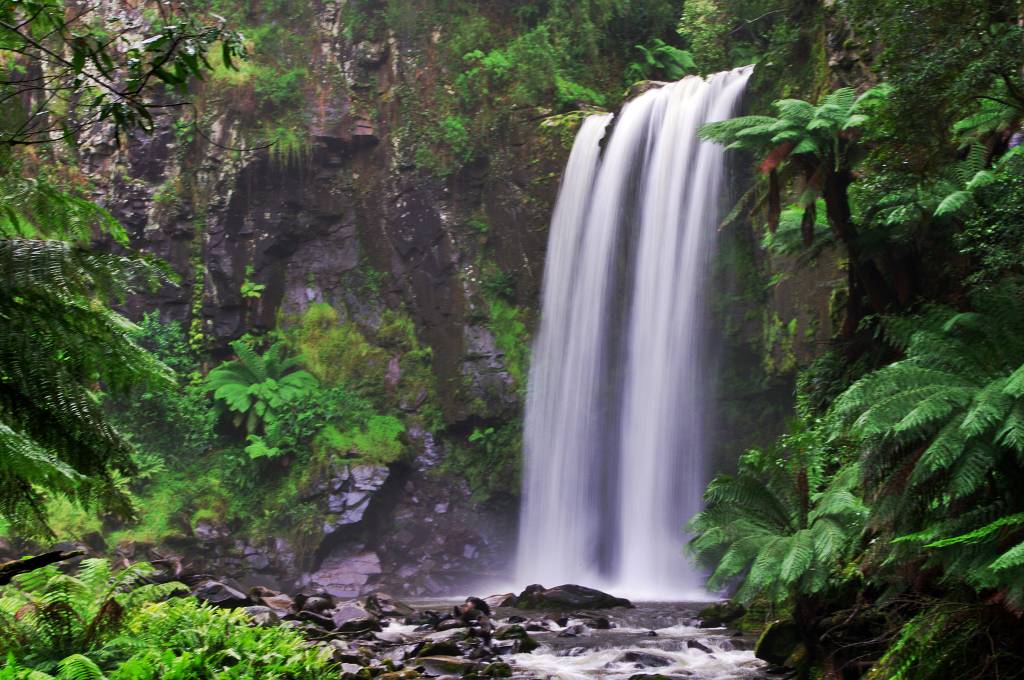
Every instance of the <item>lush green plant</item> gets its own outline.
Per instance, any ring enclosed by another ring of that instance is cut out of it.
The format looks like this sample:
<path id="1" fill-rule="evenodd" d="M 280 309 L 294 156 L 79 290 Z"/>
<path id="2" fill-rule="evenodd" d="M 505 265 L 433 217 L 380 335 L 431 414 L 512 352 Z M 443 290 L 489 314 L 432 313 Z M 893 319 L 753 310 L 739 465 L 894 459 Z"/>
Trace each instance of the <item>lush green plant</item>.
<path id="1" fill-rule="evenodd" d="M 286 627 L 254 627 L 244 611 L 219 609 L 189 599 L 173 600 L 145 607 L 127 623 L 124 647 L 134 653 L 109 674 L 110 680 L 173 680 L 247 678 L 279 678 L 283 680 L 325 680 L 338 677 L 338 669 L 332 661 L 330 647 L 310 645 L 299 633 Z"/>
<path id="2" fill-rule="evenodd" d="M 101 381 L 110 394 L 125 395 L 138 386 L 164 390 L 172 384 L 169 370 L 134 341 L 132 324 L 105 306 L 107 301 L 163 282 L 162 270 L 145 260 L 87 251 L 82 245 L 96 228 L 124 241 L 124 232 L 104 210 L 44 183 L 8 178 L 0 184 L 0 206 L 5 217 L 0 236 L 0 316 L 4 320 L 0 334 L 0 513 L 21 533 L 45 533 L 44 491 L 68 494 L 83 503 L 130 514 L 130 503 L 112 481 L 113 472 L 131 473 L 131 446 L 103 414 L 96 387 Z M 73 238 L 77 243 L 42 239 Z"/>
<path id="3" fill-rule="evenodd" d="M 317 379 L 309 372 L 297 368 L 300 362 L 299 357 L 288 357 L 288 346 L 282 341 L 275 342 L 261 356 L 245 341 L 232 341 L 231 346 L 238 358 L 224 363 L 210 371 L 205 380 L 207 389 L 212 391 L 215 400 L 222 403 L 233 414 L 236 427 L 244 424 L 247 434 L 257 434 L 274 422 L 292 402 L 311 393 L 318 385 Z"/>
<path id="4" fill-rule="evenodd" d="M 252 299 L 260 299 L 267 285 L 255 283 L 252 279 L 254 269 L 252 265 L 246 265 L 245 278 L 241 286 L 240 291 L 242 297 Z"/>
<path id="5" fill-rule="evenodd" d="M 1024 534 L 1018 521 L 1024 507 L 1015 491 L 1024 480 L 1021 470 L 1024 465 L 1024 299 L 1019 288 L 1012 286 L 976 294 L 972 299 L 973 311 L 959 313 L 936 307 L 921 316 L 888 320 L 888 340 L 905 353 L 905 358 L 862 377 L 835 402 L 835 413 L 851 424 L 851 430 L 864 446 L 864 473 L 872 509 L 873 524 L 895 541 L 889 560 L 912 559 L 920 554 L 920 546 L 930 549 L 928 560 L 942 567 L 946 579 L 964 582 L 980 590 L 997 588 L 1009 608 L 1024 607 Z"/>
<path id="6" fill-rule="evenodd" d="M 635 49 L 640 53 L 641 60 L 630 64 L 626 70 L 626 79 L 631 82 L 659 77 L 672 81 L 678 80 L 695 71 L 697 67 L 690 53 L 668 44 L 657 37 L 647 45 L 635 45 Z"/>
<path id="7" fill-rule="evenodd" d="M 125 620 L 147 603 L 186 589 L 182 584 L 173 582 L 159 584 L 145 583 L 146 577 L 154 571 L 150 564 L 138 563 L 115 572 L 107 559 L 83 559 L 75 576 L 62 573 L 55 564 L 15 577 L 14 588 L 4 589 L 0 602 L 0 656 L 12 655 L 21 664 L 47 673 L 70 665 L 85 664 L 76 655 L 89 655 L 96 661 L 102 657 L 101 648 L 120 633 Z"/>
<path id="8" fill-rule="evenodd" d="M 774 232 L 780 223 L 782 187 L 795 183 L 799 191 L 798 204 L 804 208 L 801 229 L 804 245 L 811 246 L 816 234 L 818 198 L 823 198 L 829 225 L 848 253 L 849 289 L 844 335 L 851 337 L 867 312 L 862 307 L 862 297 L 866 296 L 873 312 L 886 312 L 894 302 L 894 294 L 873 259 L 865 253 L 858 226 L 853 220 L 849 192 L 853 179 L 853 171 L 862 151 L 856 143 L 856 132 L 870 121 L 870 113 L 890 92 L 886 86 L 878 86 L 858 96 L 853 89 L 843 88 L 826 95 L 818 106 L 802 100 L 788 99 L 774 102 L 779 116 L 745 116 L 706 125 L 700 131 L 702 138 L 727 145 L 727 149 L 745 149 L 761 154 L 760 171 L 768 177 L 765 199 L 768 207 L 769 231 Z"/>
<path id="9" fill-rule="evenodd" d="M 374 464 L 388 464 L 398 459 L 404 451 L 404 446 L 400 439 L 405 430 L 404 424 L 394 416 L 384 415 L 375 415 L 368 418 L 364 424 L 353 427 L 345 431 L 340 431 L 333 425 L 329 425 L 316 437 L 315 444 L 320 451 Z"/>
<path id="10" fill-rule="evenodd" d="M 351 322 L 341 323 L 337 311 L 328 304 L 319 303 L 311 305 L 302 316 L 297 333 L 297 346 L 301 350 L 305 366 L 327 386 L 344 385 L 354 389 L 370 388 L 379 384 L 387 366 L 387 354 L 380 349 L 370 344 L 355 324 Z"/>
<path id="11" fill-rule="evenodd" d="M 217 440 L 214 431 L 218 414 L 203 383 L 198 365 L 180 322 L 161 322 L 158 311 L 144 314 L 133 337 L 141 346 L 149 350 L 175 372 L 179 378 L 178 389 L 138 390 L 129 396 L 114 399 L 108 411 L 112 420 L 139 450 L 134 457 L 137 463 L 140 456 L 157 456 L 165 463 L 178 467 L 201 456 L 212 448 Z"/>
<path id="12" fill-rule="evenodd" d="M 68 139 L 98 122 L 113 123 L 116 135 L 138 128 L 148 131 L 154 129 L 154 115 L 167 105 L 160 86 L 167 85 L 183 96 L 191 79 L 200 79 L 213 68 L 205 55 L 214 44 L 218 45 L 218 56 L 227 68 L 233 68 L 236 59 L 246 56 L 240 35 L 225 29 L 222 20 L 201 17 L 184 6 L 165 9 L 161 20 L 142 27 L 103 21 L 92 7 L 69 13 L 62 0 L 28 0 L 0 6 L 0 22 L 5 27 L 0 36 L 0 49 L 4 54 L 4 75 L 0 80 L 0 91 L 11 109 L 0 125 L 0 145 L 42 144 Z M 46 79 L 24 78 L 26 61 L 47 72 Z"/>
<path id="13" fill-rule="evenodd" d="M 528 334 L 522 319 L 522 313 L 519 308 L 500 298 L 491 300 L 488 309 L 489 313 L 488 326 L 494 335 L 497 348 L 501 351 L 503 364 L 514 380 L 518 389 L 525 391 L 530 351 Z"/>
<path id="14" fill-rule="evenodd" d="M 284 627 L 256 627 L 242 610 L 218 609 L 189 598 L 165 598 L 186 588 L 176 583 L 140 585 L 153 568 L 141 563 L 113 573 L 107 560 L 84 560 L 76 577 L 60 573 L 54 566 L 18 577 L 18 588 L 6 591 L 0 601 L 0 652 L 8 657 L 0 670 L 0 678 L 14 680 L 121 680 L 266 677 L 298 680 L 338 677 L 329 648 L 310 645 L 298 632 Z"/>
<path id="15" fill-rule="evenodd" d="M 515 496 L 519 491 L 521 468 L 521 421 L 514 420 L 499 426 L 476 427 L 466 440 L 466 444 L 455 444 L 441 465 L 448 474 L 457 475 L 467 480 L 474 501 L 484 502 L 499 496 Z"/>
<path id="16" fill-rule="evenodd" d="M 687 528 L 694 536 L 689 546 L 699 562 L 712 570 L 707 587 L 718 591 L 735 585 L 735 596 L 746 603 L 763 596 L 777 603 L 806 600 L 846 577 L 846 563 L 855 556 L 868 511 L 858 495 L 859 465 L 846 461 L 841 450 L 828 444 L 821 425 L 814 428 L 797 430 L 781 438 L 775 451 L 750 450 L 740 458 L 737 474 L 716 476 L 705 491 L 705 509 L 690 521 Z"/>

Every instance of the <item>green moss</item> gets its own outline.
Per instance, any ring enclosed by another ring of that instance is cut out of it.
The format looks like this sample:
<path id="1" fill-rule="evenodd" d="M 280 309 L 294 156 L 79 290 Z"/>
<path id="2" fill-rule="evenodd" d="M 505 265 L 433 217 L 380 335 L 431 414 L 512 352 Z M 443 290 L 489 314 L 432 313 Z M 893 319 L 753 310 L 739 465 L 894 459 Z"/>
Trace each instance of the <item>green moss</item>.
<path id="1" fill-rule="evenodd" d="M 525 391 L 529 357 L 529 336 L 525 325 L 522 320 L 522 311 L 517 307 L 501 299 L 495 299 L 490 302 L 488 308 L 489 313 L 488 326 L 494 335 L 497 348 L 502 352 L 504 365 L 514 380 L 519 391 Z"/>
<path id="2" fill-rule="evenodd" d="M 325 386 L 347 385 L 372 390 L 379 390 L 387 365 L 388 357 L 385 351 L 370 344 L 356 325 L 351 322 L 340 323 L 337 311 L 328 304 L 317 303 L 310 306 L 302 316 L 297 334 L 297 343 L 305 365 Z"/>
<path id="3" fill-rule="evenodd" d="M 521 469 L 521 435 L 522 423 L 518 418 L 499 426 L 476 427 L 466 440 L 452 443 L 451 451 L 442 464 L 442 471 L 466 479 L 475 502 L 483 502 L 500 495 L 515 496 L 519 493 Z"/>
<path id="4" fill-rule="evenodd" d="M 363 462 L 382 465 L 397 461 L 405 449 L 400 437 L 405 431 L 405 425 L 392 415 L 376 415 L 369 418 L 363 426 L 358 426 L 342 432 L 332 425 L 327 426 L 313 442 L 320 456 L 340 456 L 350 459 L 353 464 Z"/>

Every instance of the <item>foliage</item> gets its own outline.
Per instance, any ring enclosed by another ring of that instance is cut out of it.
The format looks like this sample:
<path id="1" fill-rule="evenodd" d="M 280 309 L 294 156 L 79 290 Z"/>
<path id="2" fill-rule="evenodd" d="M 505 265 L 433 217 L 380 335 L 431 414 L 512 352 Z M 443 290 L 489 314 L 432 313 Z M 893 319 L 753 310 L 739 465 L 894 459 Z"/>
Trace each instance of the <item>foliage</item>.
<path id="1" fill-rule="evenodd" d="M 202 383 L 199 366 L 187 341 L 180 322 L 161 322 L 157 311 L 143 315 L 133 336 L 140 346 L 150 351 L 177 374 L 179 384 L 176 389 L 138 390 L 129 396 L 113 399 L 108 412 L 112 420 L 137 448 L 136 463 L 141 456 L 157 456 L 162 462 L 178 466 L 187 461 L 196 459 L 212 448 L 216 441 L 214 430 L 218 418 L 213 403 Z"/>
<path id="2" fill-rule="evenodd" d="M 240 35 L 226 29 L 222 21 L 200 17 L 178 4 L 174 9 L 160 5 L 160 19 L 149 25 L 127 13 L 101 17 L 93 7 L 70 13 L 61 0 L 24 0 L 0 6 L 0 44 L 5 75 L 0 84 L 4 100 L 12 104 L 0 125 L 0 144 L 13 145 L 40 144 L 69 138 L 97 123 L 113 122 L 115 134 L 139 128 L 150 132 L 154 127 L 154 114 L 168 105 L 158 85 L 165 84 L 185 95 L 190 79 L 202 79 L 213 67 L 205 56 L 216 43 L 219 57 L 227 68 L 233 68 L 235 60 L 246 56 Z M 45 79 L 24 76 L 30 66 L 46 71 Z"/>
<path id="3" fill-rule="evenodd" d="M 243 298 L 254 299 L 260 299 L 267 285 L 255 283 L 252 279 L 253 273 L 253 269 L 252 265 L 247 265 L 245 273 L 245 278 L 241 286 L 240 291 Z"/>
<path id="4" fill-rule="evenodd" d="M 218 609 L 189 598 L 165 598 L 185 589 L 179 583 L 141 584 L 153 567 L 139 563 L 114 573 L 107 560 L 84 560 L 76 577 L 60 573 L 54 566 L 21 576 L 16 587 L 0 598 L 0 650 L 8 657 L 0 672 L 0 678 L 43 680 L 67 680 L 85 678 L 119 680 L 266 677 L 293 679 L 337 677 L 328 649 L 308 644 L 297 631 L 284 627 L 254 627 L 244 611 Z"/>
<path id="5" fill-rule="evenodd" d="M 404 424 L 394 416 L 384 415 L 375 415 L 368 418 L 363 425 L 354 427 L 342 432 L 333 425 L 327 425 L 316 438 L 315 445 L 320 451 L 378 465 L 388 464 L 398 459 L 404 451 L 404 446 L 400 439 L 405 430 Z"/>
<path id="6" fill-rule="evenodd" d="M 859 465 L 845 460 L 843 449 L 827 444 L 823 424 L 812 427 L 801 426 L 779 440 L 776 451 L 750 450 L 741 457 L 737 474 L 716 476 L 705 491 L 705 509 L 690 521 L 687 529 L 695 535 L 689 546 L 699 562 L 712 570 L 707 586 L 716 591 L 736 584 L 736 597 L 747 603 L 761 596 L 778 603 L 819 593 L 844 578 L 845 563 L 854 556 L 867 513 L 858 491 Z"/>
<path id="7" fill-rule="evenodd" d="M 1024 61 L 1024 29 L 1019 24 L 1019 5 L 1013 0 L 977 2 L 970 0 L 926 0 L 910 3 L 899 0 L 845 0 L 842 11 L 856 25 L 861 38 L 881 47 L 879 72 L 894 89 L 880 115 L 882 124 L 902 159 L 920 168 L 935 167 L 945 162 L 943 145 L 956 131 L 953 125 L 968 113 L 976 115 L 992 110 L 985 97 L 997 99 L 1017 111 L 1017 117 L 1024 109 L 1024 91 L 1018 64 Z"/>
<path id="8" fill-rule="evenodd" d="M 61 238 L 84 240 L 92 227 L 117 237 L 123 233 L 104 210 L 92 207 L 73 196 L 35 182 L 12 180 L 4 185 L 3 207 L 6 220 L 0 251 L 0 387 L 0 514 L 26 535 L 45 533 L 45 519 L 41 510 L 44 490 L 73 496 L 80 504 L 130 514 L 130 503 L 113 482 L 115 472 L 131 473 L 131 446 L 103 414 L 95 385 L 101 381 L 110 394 L 125 395 L 139 385 L 162 390 L 171 384 L 169 370 L 135 342 L 133 324 L 103 305 L 109 300 L 152 287 L 166 280 L 162 269 L 148 261 L 130 257 L 91 252 L 78 243 L 44 239 Z"/>
<path id="9" fill-rule="evenodd" d="M 330 648 L 313 646 L 306 642 L 298 632 L 285 627 L 253 627 L 244 611 L 218 609 L 191 599 L 176 599 L 144 608 L 128 624 L 124 648 L 134 653 L 110 674 L 110 680 L 202 679 L 275 677 L 284 680 L 311 680 L 336 678 L 339 672 L 331 660 Z"/>
<path id="10" fill-rule="evenodd" d="M 316 388 L 318 381 L 311 373 L 297 368 L 300 358 L 287 356 L 288 348 L 282 340 L 271 345 L 262 355 L 257 353 L 250 344 L 240 340 L 230 343 L 238 358 L 219 365 L 206 376 L 205 383 L 208 390 L 212 391 L 214 399 L 235 414 L 234 423 L 236 427 L 244 425 L 247 434 L 258 434 L 276 421 L 285 408 L 297 399 L 307 395 Z"/>
<path id="11" fill-rule="evenodd" d="M 355 324 L 351 322 L 341 323 L 336 310 L 328 304 L 318 303 L 309 306 L 301 318 L 296 342 L 308 370 L 327 386 L 346 385 L 352 388 L 363 388 L 378 383 L 386 368 L 387 357 L 384 352 L 370 344 Z"/>
<path id="12" fill-rule="evenodd" d="M 650 79 L 659 76 L 666 80 L 674 81 L 680 79 L 696 70 L 696 65 L 690 53 L 668 44 L 656 37 L 648 46 L 640 45 L 635 46 L 641 57 L 641 61 L 631 63 L 626 70 L 626 79 L 631 82 Z"/>
<path id="13" fill-rule="evenodd" d="M 55 564 L 16 577 L 14 587 L 3 592 L 0 604 L 0 655 L 14 655 L 18 662 L 48 673 L 72 663 L 83 663 L 75 656 L 75 661 L 68 661 L 68 656 L 95 653 L 120 633 L 125 621 L 147 603 L 164 598 L 185 588 L 181 583 L 145 583 L 146 577 L 154 571 L 150 564 L 138 563 L 115 572 L 108 560 L 96 558 L 82 561 L 75 576 L 62 573 Z"/>
<path id="14" fill-rule="evenodd" d="M 503 496 L 515 494 L 520 486 L 521 461 L 518 453 L 521 449 L 521 421 L 513 420 L 498 427 L 494 426 L 475 427 L 466 440 L 466 444 L 454 444 L 442 464 L 442 469 L 447 473 L 466 479 L 474 500 L 478 502 L 484 502 Z"/>
<path id="15" fill-rule="evenodd" d="M 525 390 L 530 350 L 527 330 L 522 320 L 522 311 L 499 297 L 490 301 L 488 309 L 489 313 L 488 326 L 494 335 L 496 345 L 502 354 L 502 362 L 520 390 Z"/>
<path id="16" fill-rule="evenodd" d="M 872 500 L 872 523 L 891 537 L 899 537 L 889 559 L 905 557 L 907 549 L 957 547 L 955 551 L 935 550 L 929 559 L 942 567 L 946 578 L 964 581 L 976 589 L 998 588 L 1009 607 L 1024 608 L 1024 536 L 1008 518 L 1024 511 L 1013 490 L 1023 481 L 1020 472 L 1024 459 L 1024 300 L 1018 287 L 1010 286 L 976 294 L 972 299 L 973 312 L 955 312 L 938 306 L 916 317 L 891 319 L 886 324 L 889 341 L 904 352 L 905 358 L 872 372 L 855 383 L 835 403 L 835 413 L 851 424 L 851 432 L 862 441 L 867 489 Z"/>

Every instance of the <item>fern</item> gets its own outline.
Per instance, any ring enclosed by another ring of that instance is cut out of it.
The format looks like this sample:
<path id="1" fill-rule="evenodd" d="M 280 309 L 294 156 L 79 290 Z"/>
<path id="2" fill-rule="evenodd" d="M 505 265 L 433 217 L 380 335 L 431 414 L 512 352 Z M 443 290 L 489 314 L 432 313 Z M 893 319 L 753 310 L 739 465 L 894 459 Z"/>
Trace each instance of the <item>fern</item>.
<path id="1" fill-rule="evenodd" d="M 1024 441 L 1024 396 L 1021 392 L 1024 360 L 1024 300 L 1019 289 L 1009 286 L 974 295 L 969 313 L 934 307 L 917 316 L 884 322 L 890 341 L 905 352 L 904 358 L 867 375 L 850 387 L 834 404 L 833 412 L 865 446 L 864 477 L 869 495 L 873 502 L 871 522 L 894 547 L 888 564 L 899 564 L 923 548 L 928 561 L 941 568 L 942 578 L 951 583 L 963 583 L 979 590 L 1002 589 L 1008 606 L 1018 606 L 1024 596 L 1024 550 L 1018 546 L 1024 535 L 1024 502 L 1015 491 L 1020 481 L 1021 445 Z"/>
<path id="2" fill-rule="evenodd" d="M 185 589 L 180 583 L 147 584 L 143 581 L 155 570 L 147 563 L 137 563 L 115 572 L 107 559 L 83 559 L 76 575 L 63 574 L 53 565 L 17 576 L 14 582 L 15 588 L 6 590 L 0 600 L 0 654 L 13 654 L 22 662 L 48 672 L 59 669 L 58 677 L 87 677 L 93 670 L 92 662 L 80 656 L 98 648 L 118 634 L 128 617 L 148 603 L 164 599 Z"/>
<path id="3" fill-rule="evenodd" d="M 299 361 L 299 357 L 287 357 L 287 346 L 280 341 L 270 346 L 263 355 L 258 354 L 246 342 L 237 341 L 230 343 L 238 358 L 225 363 L 212 370 L 206 377 L 206 385 L 213 393 L 214 399 L 230 412 L 234 413 L 236 427 L 244 424 L 247 434 L 252 435 L 265 430 L 267 424 L 274 421 L 283 408 L 294 401 L 310 394 L 318 384 L 317 378 L 305 370 L 295 370 Z"/>
<path id="4" fill-rule="evenodd" d="M 736 476 L 720 475 L 710 482 L 704 497 L 706 508 L 689 522 L 687 528 L 693 535 L 688 548 L 700 563 L 713 569 L 707 583 L 713 591 L 736 586 L 736 597 L 747 602 L 762 596 L 781 603 L 796 595 L 810 595 L 822 591 L 832 579 L 838 578 L 839 567 L 854 551 L 867 513 L 857 493 L 859 477 L 857 464 L 849 462 L 830 477 L 825 474 L 837 449 L 823 440 L 821 428 L 798 429 L 781 439 L 778 451 L 767 453 L 753 449 L 742 457 Z"/>

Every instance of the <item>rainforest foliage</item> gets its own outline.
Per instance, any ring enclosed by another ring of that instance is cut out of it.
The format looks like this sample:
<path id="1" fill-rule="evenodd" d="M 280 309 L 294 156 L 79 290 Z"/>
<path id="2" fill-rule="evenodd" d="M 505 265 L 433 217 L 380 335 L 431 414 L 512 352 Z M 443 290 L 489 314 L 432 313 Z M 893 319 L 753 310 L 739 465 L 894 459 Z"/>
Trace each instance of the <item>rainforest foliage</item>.
<path id="1" fill-rule="evenodd" d="M 755 155 L 758 177 L 728 220 L 751 218 L 765 229 L 765 244 L 776 256 L 797 255 L 809 267 L 822 247 L 839 249 L 847 273 L 831 350 L 801 373 L 793 429 L 773 446 L 745 453 L 735 474 L 718 476 L 706 489 L 706 509 L 690 522 L 692 552 L 711 572 L 710 587 L 735 589 L 735 596 L 771 618 L 789 619 L 799 633 L 788 662 L 803 676 L 893 678 L 1020 677 L 1024 655 L 1024 451 L 1021 440 L 1024 365 L 1022 285 L 1019 194 L 1022 54 L 1021 6 L 1015 2 L 861 2 L 839 2 L 822 20 L 847 32 L 845 50 L 859 51 L 870 78 L 799 97 L 780 98 L 767 110 L 704 127 L 704 138 Z M 741 2 L 704 3 L 724 11 L 742 12 Z M 785 625 L 778 622 L 767 627 L 765 640 Z"/>
<path id="2" fill-rule="evenodd" d="M 380 314 L 350 315 L 323 301 L 218 343 L 201 317 L 207 264 L 197 258 L 192 306 L 183 322 L 150 310 L 127 319 L 122 312 L 162 288 L 183 283 L 164 263 L 134 251 L 125 229 L 105 207 L 88 162 L 88 149 L 129 147 L 168 131 L 188 171 L 153 193 L 158 213 L 190 204 L 193 228 L 203 237 L 203 150 L 266 154 L 278 168 L 298 170 L 310 153 L 312 121 L 343 95 L 354 116 L 380 125 L 389 107 L 401 123 L 392 133 L 400 169 L 458 191 L 487 157 L 488 145 L 523 113 L 563 143 L 587 110 L 614 109 L 637 80 L 668 80 L 756 63 L 746 115 L 704 127 L 702 137 L 732 149 L 738 177 L 751 177 L 720 229 L 753 229 L 759 262 L 784 259 L 805 270 L 839 264 L 831 296 L 833 337 L 800 372 L 792 425 L 775 443 L 743 453 L 734 471 L 709 483 L 704 511 L 689 521 L 690 552 L 710 573 L 708 585 L 749 605 L 745 625 L 769 638 L 784 625 L 797 632 L 787 662 L 804 678 L 1024 677 L 1024 157 L 1020 153 L 1024 115 L 1024 8 L 1009 0 L 551 0 L 540 1 L 354 0 L 337 4 L 332 37 L 358 47 L 351 73 L 319 72 L 315 3 L 235 0 L 131 4 L 132 11 L 108 14 L 57 0 L 0 2 L 0 529 L 25 550 L 52 539 L 93 537 L 96 549 L 174 542 L 205 526 L 290 542 L 301 560 L 315 552 L 324 524 L 309 496 L 335 466 L 402 466 L 430 432 L 448 453 L 439 472 L 466 483 L 478 503 L 516 494 L 521 440 L 517 416 L 495 420 L 473 401 L 458 427 L 449 427 L 437 382 L 435 349 L 401 304 L 383 305 Z M 290 628 L 254 628 L 243 613 L 211 609 L 181 596 L 179 583 L 152 584 L 150 567 L 89 559 L 73 571 L 52 566 L 21 575 L 0 592 L 0 678 L 337 677 L 332 662 Z M 473 312 L 492 335 L 514 393 L 522 396 L 529 370 L 529 308 L 500 259 L 485 215 L 470 219 L 479 302 Z M 357 67 L 375 60 L 378 45 L 398 45 L 395 65 L 417 75 L 387 87 Z M 249 315 L 269 291 L 249 263 L 239 293 Z M 380 301 L 386 275 L 361 262 L 357 296 Z M 238 147 L 214 142 L 216 113 L 227 107 L 239 123 Z"/>

